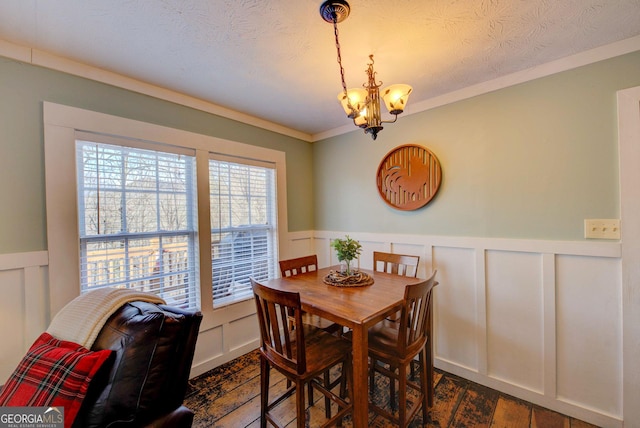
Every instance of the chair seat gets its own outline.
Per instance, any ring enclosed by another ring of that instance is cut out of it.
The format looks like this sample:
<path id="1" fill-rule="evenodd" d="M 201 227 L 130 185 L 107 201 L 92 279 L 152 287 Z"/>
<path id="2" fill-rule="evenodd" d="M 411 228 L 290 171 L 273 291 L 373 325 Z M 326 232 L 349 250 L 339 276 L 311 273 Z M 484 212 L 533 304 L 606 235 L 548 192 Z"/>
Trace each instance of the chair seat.
<path id="1" fill-rule="evenodd" d="M 294 376 L 299 377 L 306 380 L 315 377 L 326 370 L 326 367 L 335 365 L 339 362 L 344 359 L 345 355 L 349 354 L 351 349 L 351 343 L 341 337 L 335 336 L 319 328 L 310 325 L 304 324 L 304 329 L 306 352 L 306 369 L 305 373 L 298 373 L 288 369 L 287 372 Z M 291 345 L 293 354 L 297 353 L 297 343 L 292 340 Z M 271 360 L 268 355 L 264 355 Z"/>
<path id="2" fill-rule="evenodd" d="M 398 359 L 402 356 L 397 351 L 397 347 L 400 323 L 393 320 L 386 319 L 371 327 L 368 332 L 369 350 L 375 353 L 383 353 L 386 355 L 391 355 Z"/>
<path id="3" fill-rule="evenodd" d="M 399 354 L 397 347 L 400 323 L 393 320 L 385 319 L 372 327 L 368 331 L 368 347 L 369 353 L 376 355 L 390 356 L 396 359 L 402 359 L 404 355 Z M 348 331 L 342 336 L 347 340 L 351 341 L 352 332 Z"/>

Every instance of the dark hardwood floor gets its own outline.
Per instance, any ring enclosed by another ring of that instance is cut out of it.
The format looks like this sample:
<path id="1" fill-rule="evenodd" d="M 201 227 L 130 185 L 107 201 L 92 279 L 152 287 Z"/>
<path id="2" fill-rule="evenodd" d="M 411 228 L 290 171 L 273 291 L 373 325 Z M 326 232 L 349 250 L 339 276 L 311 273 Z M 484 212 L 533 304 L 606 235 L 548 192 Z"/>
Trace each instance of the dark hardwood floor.
<path id="1" fill-rule="evenodd" d="M 448 427 L 562 428 L 595 428 L 592 425 L 504 394 L 442 371 L 436 370 L 434 406 L 430 410 L 429 419 L 424 425 L 419 411 L 411 426 Z M 260 426 L 259 382 L 260 378 L 259 353 L 254 351 L 191 380 L 185 401 L 185 405 L 195 411 L 194 428 L 223 427 L 235 428 Z M 310 427 L 320 426 L 324 419 L 324 400 L 320 399 L 320 394 L 315 394 L 316 404 L 309 408 L 311 418 Z M 281 420 L 288 426 L 295 426 L 295 404 L 290 398 L 279 406 Z M 388 399 L 388 389 L 381 378 L 374 399 L 380 402 Z M 393 426 L 385 420 L 371 414 L 369 426 L 379 428 Z M 272 388 L 284 388 L 285 379 L 272 369 Z M 344 427 L 351 427 L 350 420 L 345 420 Z"/>

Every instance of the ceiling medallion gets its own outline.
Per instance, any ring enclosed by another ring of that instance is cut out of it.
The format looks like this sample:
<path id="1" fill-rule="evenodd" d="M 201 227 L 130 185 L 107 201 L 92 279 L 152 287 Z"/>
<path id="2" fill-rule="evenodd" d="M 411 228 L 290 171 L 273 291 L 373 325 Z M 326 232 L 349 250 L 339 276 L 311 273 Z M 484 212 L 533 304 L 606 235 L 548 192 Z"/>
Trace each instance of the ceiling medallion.
<path id="1" fill-rule="evenodd" d="M 440 164 L 435 154 L 425 147 L 413 144 L 406 144 L 398 147 L 389 152 L 380 162 L 377 172 L 376 181 L 379 194 L 386 203 L 394 208 L 407 211 L 419 209 L 429 203 L 437 193 L 442 179 L 442 172 Z"/>

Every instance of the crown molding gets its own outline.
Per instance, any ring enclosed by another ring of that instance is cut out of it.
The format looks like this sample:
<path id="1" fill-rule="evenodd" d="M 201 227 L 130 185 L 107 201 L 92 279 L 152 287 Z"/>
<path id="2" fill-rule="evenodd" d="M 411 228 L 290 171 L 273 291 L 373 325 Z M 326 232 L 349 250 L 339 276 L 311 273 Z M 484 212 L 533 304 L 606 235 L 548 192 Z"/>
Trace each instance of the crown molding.
<path id="1" fill-rule="evenodd" d="M 466 99 L 558 73 L 640 50 L 640 36 L 627 39 L 599 47 L 514 73 L 425 100 L 408 105 L 403 116 L 411 115 Z M 350 124 L 312 135 L 312 141 L 318 141 L 349 132 L 358 130 L 350 123 Z"/>
<path id="2" fill-rule="evenodd" d="M 185 106 L 267 130 L 309 142 L 311 141 L 311 135 L 268 121 L 206 101 L 122 75 L 78 62 L 40 50 L 18 45 L 0 39 L 0 56 L 80 77 L 107 84 Z"/>
<path id="3" fill-rule="evenodd" d="M 309 134 L 193 97 L 112 72 L 87 65 L 43 51 L 19 45 L 0 39 L 0 56 L 104 83 L 192 108 L 308 142 L 315 142 L 358 130 L 351 123 L 316 134 Z M 596 48 L 471 86 L 409 105 L 403 116 L 411 115 L 473 97 L 536 79 L 640 50 L 640 36 L 631 38 Z"/>

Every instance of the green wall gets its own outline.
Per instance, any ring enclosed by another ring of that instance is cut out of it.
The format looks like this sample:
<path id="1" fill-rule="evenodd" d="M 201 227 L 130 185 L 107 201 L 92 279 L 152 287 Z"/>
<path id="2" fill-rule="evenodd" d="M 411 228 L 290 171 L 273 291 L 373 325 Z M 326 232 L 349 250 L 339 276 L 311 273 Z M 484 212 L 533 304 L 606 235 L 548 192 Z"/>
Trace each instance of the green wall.
<path id="1" fill-rule="evenodd" d="M 47 250 L 46 233 L 42 101 L 49 101 L 280 150 L 286 151 L 289 231 L 324 230 L 567 240 L 582 240 L 584 218 L 619 218 L 616 91 L 640 85 L 640 52 L 636 52 L 401 118 L 397 123 L 387 125 L 374 142 L 359 130 L 312 144 L 210 114 L 104 84 L 0 57 L 0 253 Z M 427 207 L 409 213 L 392 209 L 379 198 L 374 177 L 380 161 L 389 150 L 407 142 L 427 146 L 439 157 L 443 170 L 443 183 L 437 196 Z"/>
<path id="2" fill-rule="evenodd" d="M 286 152 L 287 166 L 288 218 L 290 231 L 313 229 L 312 144 L 296 139 L 224 118 L 108 85 L 0 57 L 0 202 L 0 254 L 43 250 L 47 249 L 42 110 L 42 102 L 47 101 L 167 126 L 231 140 L 270 148 Z"/>
<path id="3" fill-rule="evenodd" d="M 408 116 L 400 117 L 395 124 L 387 124 L 375 142 L 360 130 L 314 143 L 315 230 L 324 230 L 564 240 L 583 240 L 583 221 L 587 218 L 619 218 L 619 196 L 616 91 L 640 85 L 640 52 L 635 52 Z M 406 143 L 415 143 L 430 148 L 439 158 L 443 171 L 443 181 L 438 194 L 425 208 L 409 212 L 398 211 L 385 204 L 377 192 L 375 177 L 379 162 L 393 148 Z"/>

